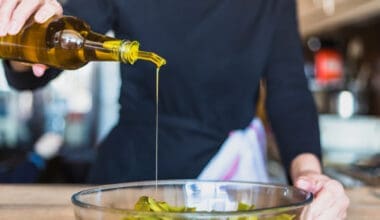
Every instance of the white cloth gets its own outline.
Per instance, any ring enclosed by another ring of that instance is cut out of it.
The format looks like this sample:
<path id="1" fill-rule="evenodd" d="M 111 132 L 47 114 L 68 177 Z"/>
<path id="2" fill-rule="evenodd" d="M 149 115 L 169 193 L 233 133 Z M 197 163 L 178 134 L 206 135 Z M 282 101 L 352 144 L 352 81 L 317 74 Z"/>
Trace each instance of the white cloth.
<path id="1" fill-rule="evenodd" d="M 205 180 L 224 180 L 241 181 L 264 182 L 269 182 L 266 164 L 266 140 L 264 127 L 260 119 L 254 118 L 248 127 L 244 129 L 232 131 L 217 153 L 206 166 L 198 177 L 198 179 Z"/>

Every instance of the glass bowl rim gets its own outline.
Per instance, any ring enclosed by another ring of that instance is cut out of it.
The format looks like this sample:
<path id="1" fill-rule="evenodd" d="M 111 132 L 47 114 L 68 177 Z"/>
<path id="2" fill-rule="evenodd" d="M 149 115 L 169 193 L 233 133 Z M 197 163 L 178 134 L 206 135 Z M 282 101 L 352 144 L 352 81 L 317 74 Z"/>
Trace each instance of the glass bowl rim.
<path id="1" fill-rule="evenodd" d="M 206 180 L 190 179 L 176 179 L 174 180 L 158 180 L 138 181 L 122 183 L 110 184 L 96 186 L 76 192 L 71 196 L 71 200 L 74 206 L 76 206 L 87 209 L 105 212 L 109 212 L 132 215 L 159 215 L 183 217 L 200 216 L 210 216 L 214 217 L 223 216 L 231 216 L 250 215 L 270 213 L 274 211 L 278 211 L 281 212 L 293 210 L 309 204 L 313 201 L 313 193 L 303 190 L 290 185 L 286 185 L 270 183 L 243 181 Z M 274 207 L 259 208 L 251 210 L 235 211 L 215 211 L 177 212 L 166 212 L 164 211 L 160 212 L 138 211 L 131 209 L 112 208 L 88 203 L 80 201 L 79 197 L 82 195 L 97 193 L 133 187 L 150 186 L 171 185 L 180 185 L 187 183 L 202 183 L 235 184 L 239 184 L 270 188 L 278 188 L 286 190 L 289 189 L 305 194 L 306 199 L 302 201 L 286 205 Z"/>

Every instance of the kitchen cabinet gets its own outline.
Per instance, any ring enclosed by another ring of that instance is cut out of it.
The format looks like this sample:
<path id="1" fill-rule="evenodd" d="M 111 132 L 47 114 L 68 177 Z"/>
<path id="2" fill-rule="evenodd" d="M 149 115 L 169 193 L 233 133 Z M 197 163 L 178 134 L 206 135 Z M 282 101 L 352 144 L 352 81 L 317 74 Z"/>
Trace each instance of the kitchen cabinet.
<path id="1" fill-rule="evenodd" d="M 380 0 L 298 0 L 298 6 L 299 26 L 301 34 L 304 37 L 323 32 L 328 31 L 352 24 L 375 18 L 380 16 Z"/>

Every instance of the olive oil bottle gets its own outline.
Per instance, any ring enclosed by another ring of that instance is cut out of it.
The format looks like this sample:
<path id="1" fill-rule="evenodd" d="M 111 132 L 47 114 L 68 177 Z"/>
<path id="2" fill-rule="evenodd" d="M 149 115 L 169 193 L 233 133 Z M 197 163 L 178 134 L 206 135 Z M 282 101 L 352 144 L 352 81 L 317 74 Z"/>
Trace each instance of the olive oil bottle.
<path id="1" fill-rule="evenodd" d="M 31 63 L 39 63 L 62 69 L 76 69 L 91 61 L 118 61 L 131 64 L 140 59 L 152 62 L 159 68 L 166 63 L 165 59 L 152 52 L 140 51 L 138 41 L 133 41 L 116 39 L 108 36 L 93 32 L 87 23 L 75 17 L 69 16 L 56 16 L 41 24 L 31 21 L 26 24 L 19 34 L 0 37 L 0 58 L 21 61 Z"/>

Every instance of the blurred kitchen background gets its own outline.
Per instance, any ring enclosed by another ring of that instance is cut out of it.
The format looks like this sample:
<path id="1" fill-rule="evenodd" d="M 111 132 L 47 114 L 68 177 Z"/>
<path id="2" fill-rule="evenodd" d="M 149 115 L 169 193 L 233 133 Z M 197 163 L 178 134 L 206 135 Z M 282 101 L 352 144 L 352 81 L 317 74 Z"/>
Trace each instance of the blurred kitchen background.
<path id="1" fill-rule="evenodd" d="M 304 69 L 320 113 L 321 137 L 323 147 L 325 172 L 342 181 L 346 186 L 369 185 L 380 185 L 380 13 L 380 0 L 298 0 L 299 23 L 305 57 Z M 0 173 L 7 173 L 29 158 L 29 153 L 34 151 L 41 145 L 52 146 L 51 152 L 43 152 L 46 156 L 46 163 L 39 172 L 36 182 L 47 183 L 80 183 L 84 181 L 90 164 L 93 159 L 97 143 L 103 139 L 118 119 L 118 95 L 120 82 L 117 63 L 92 63 L 83 68 L 75 71 L 67 71 L 43 89 L 35 91 L 17 92 L 8 87 L 2 69 L 0 67 Z M 269 139 L 269 151 L 270 155 L 269 170 L 275 182 L 285 182 L 283 171 L 279 164 L 275 141 Z M 52 138 L 48 134 L 55 134 L 63 139 Z"/>
<path id="2" fill-rule="evenodd" d="M 45 87 L 34 91 L 17 91 L 9 87 L 6 81 L 2 66 L 0 70 L 0 179 L 2 174 L 13 182 L 34 181 L 48 183 L 79 183 L 84 182 L 91 162 L 94 158 L 94 153 L 97 143 L 104 138 L 118 119 L 118 96 L 120 84 L 119 72 L 117 63 L 91 63 L 80 69 L 73 71 L 66 71 Z M 16 172 L 16 176 L 10 177 L 5 175 L 17 169 L 21 169 L 32 164 L 24 164 L 29 161 L 40 166 L 38 176 L 24 178 L 22 172 Z M 43 155 L 42 159 L 30 155 L 31 151 L 35 154 Z"/>

